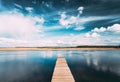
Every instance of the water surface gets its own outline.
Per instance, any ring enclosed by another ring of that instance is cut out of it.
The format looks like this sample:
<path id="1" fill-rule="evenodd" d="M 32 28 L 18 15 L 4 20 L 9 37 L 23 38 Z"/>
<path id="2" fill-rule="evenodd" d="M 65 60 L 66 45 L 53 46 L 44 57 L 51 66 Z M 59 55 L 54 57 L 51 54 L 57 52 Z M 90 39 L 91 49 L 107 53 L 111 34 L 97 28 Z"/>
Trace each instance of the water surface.
<path id="1" fill-rule="evenodd" d="M 120 52 L 119 50 L 107 51 L 88 51 L 82 50 L 84 51 L 0 51 L 0 82 L 51 82 L 52 75 L 53 73 L 55 64 L 57 57 L 65 57 L 72 73 L 76 82 L 120 82 Z"/>
<path id="2" fill-rule="evenodd" d="M 11 51 L 9 52 L 0 52 L 0 82 L 51 82 L 51 79 L 54 68 L 55 63 L 56 59 L 54 56 L 47 55 L 51 52 L 48 53 L 48 52 L 29 51 L 14 51 L 16 52 Z"/>
<path id="3" fill-rule="evenodd" d="M 66 57 L 69 66 L 76 81 L 77 82 L 120 82 L 120 51 L 83 51 L 75 52 L 77 51 L 73 51 L 72 51 L 70 56 L 70 54 L 67 56 Z"/>

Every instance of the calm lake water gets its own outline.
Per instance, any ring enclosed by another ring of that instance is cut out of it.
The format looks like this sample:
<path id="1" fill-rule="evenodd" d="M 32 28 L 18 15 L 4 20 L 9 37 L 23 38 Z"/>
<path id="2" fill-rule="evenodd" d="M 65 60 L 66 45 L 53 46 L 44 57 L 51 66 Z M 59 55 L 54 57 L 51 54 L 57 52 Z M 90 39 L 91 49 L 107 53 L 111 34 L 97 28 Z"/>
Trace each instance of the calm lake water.
<path id="1" fill-rule="evenodd" d="M 57 57 L 65 57 L 72 73 L 74 77 L 76 82 L 120 82 L 120 50 L 116 50 L 112 51 L 0 51 L 0 82 L 51 82 L 51 80 L 54 69 L 55 64 Z"/>

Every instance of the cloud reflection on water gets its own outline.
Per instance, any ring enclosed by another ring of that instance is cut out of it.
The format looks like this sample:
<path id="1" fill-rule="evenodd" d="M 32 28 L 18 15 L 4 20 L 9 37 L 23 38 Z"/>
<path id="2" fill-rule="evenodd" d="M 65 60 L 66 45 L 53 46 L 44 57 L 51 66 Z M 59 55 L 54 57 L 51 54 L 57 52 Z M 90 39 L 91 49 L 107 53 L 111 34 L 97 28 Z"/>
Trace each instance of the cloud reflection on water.
<path id="1" fill-rule="evenodd" d="M 70 55 L 66 56 L 67 60 L 73 74 L 76 78 L 80 80 L 79 78 L 83 79 L 82 76 L 86 76 L 86 78 L 90 78 L 89 75 L 90 73 L 91 79 L 92 82 L 92 77 L 100 79 L 101 77 L 101 79 L 104 78 L 104 77 L 104 74 L 108 74 L 106 78 L 108 78 L 109 77 L 110 79 L 109 75 L 110 77 L 111 75 L 111 79 L 114 79 L 116 82 L 115 75 L 118 76 L 120 76 L 120 54 L 119 56 L 120 51 L 74 51 L 70 53 L 73 55 Z M 103 76 L 103 77 L 99 76 L 97 76 L 101 74 L 103 74 L 102 76 Z M 83 71 L 83 75 L 82 73 Z M 94 73 L 91 73 L 92 72 Z M 80 76 L 82 77 L 79 77 Z"/>
<path id="2" fill-rule="evenodd" d="M 1 52 L 0 55 L 0 82 L 50 82 L 51 80 L 53 69 L 54 69 L 55 61 L 56 60 L 55 57 L 51 56 L 47 56 L 48 52 L 45 53 L 43 50 L 43 52 L 31 51 L 14 51 L 2 52 L 0 51 Z M 43 53 L 44 52 L 43 56 L 41 53 Z"/>
<path id="3" fill-rule="evenodd" d="M 83 80 L 81 79 L 87 80 L 91 79 L 93 82 L 93 80 L 97 80 L 99 82 L 98 80 L 102 80 L 102 82 L 110 81 L 111 82 L 112 80 L 111 81 L 107 79 L 104 80 L 104 77 L 115 80 L 116 82 L 117 77 L 120 77 L 120 54 L 119 56 L 120 51 L 10 51 L 6 52 L 0 51 L 0 82 L 21 82 L 39 82 L 48 82 L 50 81 L 47 81 L 51 79 L 55 63 L 57 57 L 65 57 L 67 60 L 69 66 L 77 82 L 77 80 Z M 47 74 L 48 78 L 47 76 L 48 79 L 45 79 Z M 28 81 L 31 79 L 33 81 Z M 7 78 L 9 79 L 6 79 Z M 21 80 L 22 79 L 24 80 Z M 18 80 L 20 81 L 17 81 Z"/>

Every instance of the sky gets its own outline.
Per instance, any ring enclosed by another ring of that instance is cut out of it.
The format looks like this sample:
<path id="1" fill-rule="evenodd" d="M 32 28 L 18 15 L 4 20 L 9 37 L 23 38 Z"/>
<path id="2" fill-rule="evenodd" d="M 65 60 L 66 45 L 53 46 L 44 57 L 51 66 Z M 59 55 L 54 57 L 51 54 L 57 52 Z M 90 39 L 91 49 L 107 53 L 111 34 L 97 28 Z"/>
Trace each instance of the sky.
<path id="1" fill-rule="evenodd" d="M 0 0 L 0 47 L 23 47 L 21 46 L 28 47 L 33 47 L 52 46 L 71 46 L 92 45 L 120 45 L 120 4 L 120 0 Z"/>

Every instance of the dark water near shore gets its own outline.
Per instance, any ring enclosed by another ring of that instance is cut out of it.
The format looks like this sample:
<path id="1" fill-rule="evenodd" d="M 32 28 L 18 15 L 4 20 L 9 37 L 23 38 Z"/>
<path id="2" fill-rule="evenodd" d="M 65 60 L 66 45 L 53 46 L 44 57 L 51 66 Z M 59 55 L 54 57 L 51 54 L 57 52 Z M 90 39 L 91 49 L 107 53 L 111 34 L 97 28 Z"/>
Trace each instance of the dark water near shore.
<path id="1" fill-rule="evenodd" d="M 0 82 L 51 82 L 51 80 L 54 69 L 55 64 L 57 57 L 65 57 L 69 66 L 74 77 L 76 82 L 120 82 L 120 51 L 118 50 L 114 50 L 112 51 L 0 51 Z"/>

